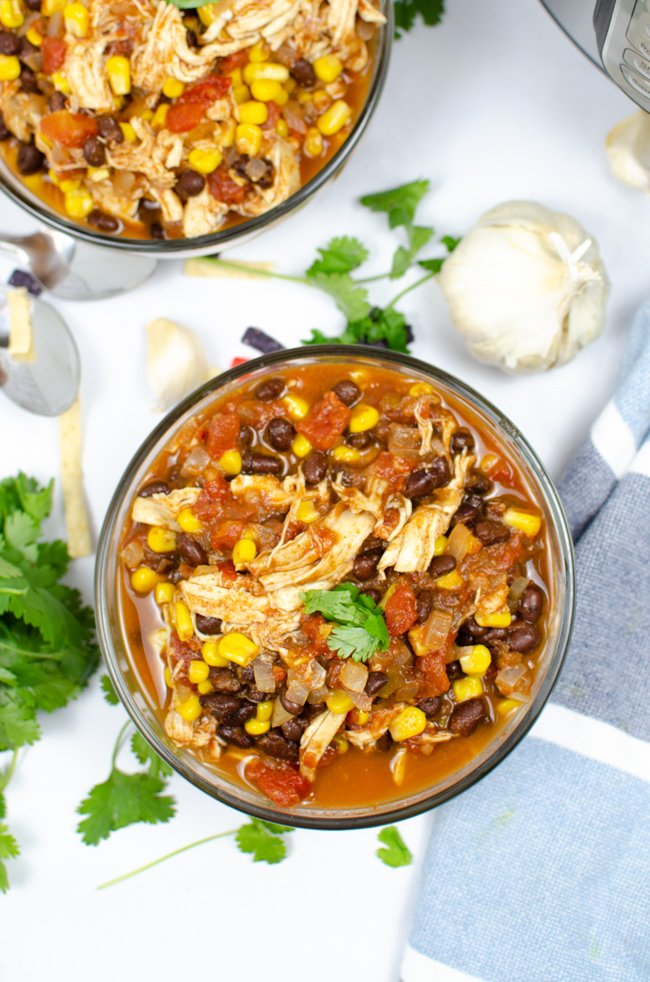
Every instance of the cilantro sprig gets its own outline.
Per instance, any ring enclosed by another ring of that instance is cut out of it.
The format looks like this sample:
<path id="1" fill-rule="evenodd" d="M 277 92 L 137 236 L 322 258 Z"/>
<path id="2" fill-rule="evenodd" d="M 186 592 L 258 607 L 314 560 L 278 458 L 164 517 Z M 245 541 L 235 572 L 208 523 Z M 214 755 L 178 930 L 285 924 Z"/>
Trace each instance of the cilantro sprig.
<path id="1" fill-rule="evenodd" d="M 367 594 L 362 594 L 358 586 L 351 583 L 341 583 L 329 591 L 313 590 L 299 594 L 305 606 L 305 614 L 321 613 L 325 619 L 338 624 L 327 637 L 327 646 L 342 658 L 351 657 L 356 662 L 366 662 L 378 650 L 388 650 L 390 640 L 383 612 Z"/>
<path id="2" fill-rule="evenodd" d="M 15 767 L 19 748 L 36 742 L 41 735 L 38 719 L 38 711 L 51 712 L 64 706 L 79 694 L 98 664 L 99 654 L 94 635 L 94 617 L 91 609 L 83 606 L 80 593 L 60 582 L 67 570 L 70 558 L 65 543 L 60 540 L 41 542 L 41 525 L 51 511 L 53 482 L 42 488 L 35 479 L 20 474 L 0 481 L 0 751 L 14 751 L 11 762 L 0 779 L 0 793 L 7 788 Z M 0 890 L 6 891 L 9 885 L 4 861 L 18 855 L 18 845 L 5 824 L 0 824 Z M 5 803 L 0 798 L 0 818 L 5 818 Z"/>

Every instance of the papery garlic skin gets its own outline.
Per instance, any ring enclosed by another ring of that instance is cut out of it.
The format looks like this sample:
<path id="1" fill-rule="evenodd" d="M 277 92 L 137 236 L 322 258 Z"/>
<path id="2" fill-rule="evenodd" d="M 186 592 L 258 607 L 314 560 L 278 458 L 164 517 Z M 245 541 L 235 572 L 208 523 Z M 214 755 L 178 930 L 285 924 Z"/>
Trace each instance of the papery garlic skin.
<path id="1" fill-rule="evenodd" d="M 595 243 L 575 219 L 534 202 L 513 201 L 503 203 L 485 213 L 444 262 L 438 281 L 449 307 L 452 323 L 465 340 L 469 349 L 479 360 L 513 373 L 530 373 L 566 363 L 602 332 L 609 283 Z"/>
<path id="2" fill-rule="evenodd" d="M 190 329 L 173 321 L 163 318 L 151 320 L 146 326 L 148 342 L 147 375 L 150 386 L 158 400 L 156 411 L 165 411 L 171 408 L 197 387 L 205 382 L 208 375 L 206 355 L 200 340 Z"/>
<path id="3" fill-rule="evenodd" d="M 623 183 L 635 189 L 650 192 L 650 114 L 640 110 L 623 120 L 613 128 L 606 138 L 606 151 L 610 168 L 614 176 Z"/>

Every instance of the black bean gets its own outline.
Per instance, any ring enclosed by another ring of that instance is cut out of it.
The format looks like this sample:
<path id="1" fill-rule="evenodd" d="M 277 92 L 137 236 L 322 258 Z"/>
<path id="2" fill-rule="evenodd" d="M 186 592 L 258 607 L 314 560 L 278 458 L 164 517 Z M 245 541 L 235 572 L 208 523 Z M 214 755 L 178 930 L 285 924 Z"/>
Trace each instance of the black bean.
<path id="1" fill-rule="evenodd" d="M 255 740 L 240 726 L 235 726 L 227 724 L 222 724 L 215 729 L 217 735 L 226 742 L 244 749 L 248 749 L 254 746 Z"/>
<path id="2" fill-rule="evenodd" d="M 175 190 L 180 199 L 184 201 L 192 197 L 199 195 L 205 186 L 205 179 L 203 175 L 196 171 L 190 169 L 181 173 L 175 185 Z"/>
<path id="3" fill-rule="evenodd" d="M 476 471 L 471 471 L 466 483 L 466 488 L 476 495 L 484 496 L 492 490 L 493 484 L 486 476 L 481 473 Z"/>
<path id="4" fill-rule="evenodd" d="M 137 494 L 141 497 L 149 497 L 155 494 L 160 493 L 168 494 L 170 491 L 170 487 L 165 481 L 156 480 L 146 484 Z"/>
<path id="5" fill-rule="evenodd" d="M 48 101 L 48 105 L 50 112 L 55 112 L 64 110 L 66 106 L 66 98 L 64 94 L 57 90 L 50 97 Z"/>
<path id="6" fill-rule="evenodd" d="M 7 56 L 13 56 L 17 55 L 21 47 L 19 38 L 13 33 L 9 31 L 0 31 L 0 54 Z"/>
<path id="7" fill-rule="evenodd" d="M 541 590 L 537 586 L 530 584 L 524 591 L 519 600 L 518 608 L 520 616 L 527 622 L 536 622 L 539 618 L 543 609 L 544 596 Z"/>
<path id="8" fill-rule="evenodd" d="M 486 630 L 485 634 L 480 638 L 480 642 L 489 646 L 496 642 L 503 642 L 507 640 L 508 636 L 508 632 L 507 628 L 491 628 Z"/>
<path id="9" fill-rule="evenodd" d="M 35 46 L 31 44 L 25 36 L 20 39 L 20 49 L 18 53 L 19 59 L 27 64 L 28 64 L 27 60 L 30 56 L 39 55 L 39 49 Z"/>
<path id="10" fill-rule="evenodd" d="M 437 485 L 434 475 L 429 470 L 419 470 L 409 475 L 405 483 L 403 494 L 410 499 L 418 499 L 430 495 L 435 489 Z"/>
<path id="11" fill-rule="evenodd" d="M 166 237 L 166 233 L 162 225 L 158 222 L 152 222 L 149 228 L 149 233 L 152 239 L 163 241 Z"/>
<path id="12" fill-rule="evenodd" d="M 448 728 L 451 733 L 465 737 L 471 735 L 485 716 L 485 709 L 483 702 L 480 698 L 473 698 L 457 705 L 452 712 L 449 718 L 448 724 Z"/>
<path id="13" fill-rule="evenodd" d="M 416 602 L 417 618 L 417 623 L 423 623 L 427 621 L 431 614 L 433 607 L 433 594 L 431 590 L 427 589 L 424 589 L 419 592 Z"/>
<path id="14" fill-rule="evenodd" d="M 455 454 L 462 452 L 463 449 L 471 450 L 475 444 L 474 438 L 471 432 L 465 428 L 460 428 L 451 436 L 450 448 L 452 453 Z"/>
<path id="15" fill-rule="evenodd" d="M 106 214 L 95 207 L 86 217 L 88 223 L 102 232 L 111 233 L 118 231 L 119 227 L 119 221 L 114 217 Z"/>
<path id="16" fill-rule="evenodd" d="M 308 727 L 308 718 L 304 717 L 290 719 L 283 723 L 281 728 L 283 733 L 287 740 L 299 743 L 303 732 Z"/>
<path id="17" fill-rule="evenodd" d="M 314 718 L 315 718 L 323 713 L 327 708 L 325 703 L 320 703 L 316 704 L 306 704 L 304 711 L 310 723 Z"/>
<path id="18" fill-rule="evenodd" d="M 198 43 L 197 34 L 192 30 L 187 28 L 186 33 L 186 43 L 188 47 L 196 47 Z"/>
<path id="19" fill-rule="evenodd" d="M 289 744 L 279 729 L 275 728 L 262 735 L 257 741 L 257 747 L 273 758 L 288 761 L 297 761 L 299 757 L 299 748 L 298 743 L 293 741 Z"/>
<path id="20" fill-rule="evenodd" d="M 449 680 L 453 681 L 464 677 L 464 673 L 458 660 L 456 660 L 446 665 L 446 672 Z"/>
<path id="21" fill-rule="evenodd" d="M 423 711 L 428 718 L 432 718 L 438 714 L 442 707 L 442 700 L 440 696 L 435 696 L 423 700 L 418 703 L 418 707 Z"/>
<path id="22" fill-rule="evenodd" d="M 24 66 L 21 71 L 20 80 L 22 89 L 27 92 L 41 95 L 42 91 L 38 83 L 36 75 L 32 70 Z"/>
<path id="23" fill-rule="evenodd" d="M 25 0 L 27 8 L 34 11 L 41 11 L 41 0 Z"/>
<path id="24" fill-rule="evenodd" d="M 102 167 L 106 161 L 106 151 L 105 144 L 100 141 L 97 137 L 92 136 L 87 138 L 83 144 L 82 151 L 85 159 L 89 166 L 94 167 Z"/>
<path id="25" fill-rule="evenodd" d="M 386 673 L 379 671 L 373 671 L 369 673 L 364 691 L 368 696 L 373 697 L 384 687 L 388 680 L 388 676 Z"/>
<path id="26" fill-rule="evenodd" d="M 200 696 L 201 705 L 211 714 L 219 717 L 223 717 L 229 715 L 238 711 L 241 705 L 240 699 L 237 696 L 213 692 L 206 695 Z"/>
<path id="27" fill-rule="evenodd" d="M 309 87 L 315 85 L 316 81 L 316 76 L 312 64 L 304 58 L 298 58 L 293 64 L 290 69 L 291 74 L 302 87 Z"/>
<path id="28" fill-rule="evenodd" d="M 286 712 L 290 713 L 294 716 L 298 716 L 303 710 L 303 706 L 288 699 L 287 696 L 287 687 L 285 683 L 281 688 L 279 697 L 282 705 Z"/>
<path id="29" fill-rule="evenodd" d="M 366 449 L 372 441 L 374 435 L 373 431 L 364 431 L 362 432 L 349 434 L 346 438 L 346 444 L 358 450 Z"/>
<path id="30" fill-rule="evenodd" d="M 453 527 L 458 524 L 463 524 L 467 526 L 472 525 L 479 518 L 479 509 L 469 505 L 461 505 L 461 506 L 452 517 L 450 525 Z"/>
<path id="31" fill-rule="evenodd" d="M 119 144 L 124 143 L 124 135 L 119 125 L 116 120 L 109 116 L 98 118 L 97 122 L 98 128 L 98 135 L 107 140 Z"/>
<path id="32" fill-rule="evenodd" d="M 249 701 L 255 703 L 263 702 L 269 700 L 272 694 L 263 692 L 252 685 L 245 694 L 245 698 Z"/>
<path id="33" fill-rule="evenodd" d="M 336 384 L 333 388 L 333 390 L 339 400 L 347 406 L 352 406 L 360 397 L 361 393 L 359 387 L 351 380 L 344 379 Z"/>
<path id="34" fill-rule="evenodd" d="M 457 563 L 455 557 L 450 555 L 442 555 L 433 558 L 429 567 L 429 571 L 431 575 L 437 578 L 448 574 L 455 570 Z"/>
<path id="35" fill-rule="evenodd" d="M 273 377 L 263 381 L 254 389 L 254 397 L 261 401 L 268 402 L 275 400 L 285 391 L 285 380 L 279 377 Z"/>
<path id="36" fill-rule="evenodd" d="M 220 618 L 216 617 L 202 615 L 197 613 L 195 616 L 196 626 L 201 633 L 207 635 L 221 634 L 222 621 Z"/>
<path id="37" fill-rule="evenodd" d="M 327 458 L 325 453 L 321 451 L 313 451 L 305 460 L 303 464 L 303 472 L 306 484 L 311 485 L 315 485 L 321 482 L 325 478 L 327 471 Z"/>
<path id="38" fill-rule="evenodd" d="M 230 725 L 242 725 L 256 715 L 256 707 L 253 703 L 248 702 L 244 703 L 241 703 L 238 709 L 224 717 L 224 722 Z"/>
<path id="39" fill-rule="evenodd" d="M 10 138 L 11 134 L 12 135 L 5 122 L 2 114 L 0 111 L 0 143 Z"/>
<path id="40" fill-rule="evenodd" d="M 282 461 L 277 457 L 253 452 L 247 449 L 242 455 L 242 472 L 246 474 L 276 474 L 282 472 Z"/>
<path id="41" fill-rule="evenodd" d="M 268 424 L 266 431 L 266 439 L 276 450 L 285 451 L 290 449 L 295 437 L 296 432 L 290 421 L 285 418 L 273 418 Z"/>
<path id="42" fill-rule="evenodd" d="M 520 653 L 529 653 L 539 644 L 541 637 L 539 630 L 534 623 L 523 622 L 516 624 L 508 629 L 508 643 L 510 648 Z"/>
<path id="43" fill-rule="evenodd" d="M 237 670 L 238 677 L 243 681 L 247 683 L 253 684 L 255 679 L 254 669 L 250 665 L 245 667 L 238 667 Z"/>
<path id="44" fill-rule="evenodd" d="M 374 577 L 377 571 L 377 566 L 382 554 L 382 549 L 371 549 L 357 555 L 354 561 L 353 570 L 353 575 L 359 580 L 366 581 Z"/>
<path id="45" fill-rule="evenodd" d="M 258 187 L 262 189 L 268 189 L 273 186 L 275 179 L 275 169 L 272 163 L 269 159 L 265 158 L 260 161 L 265 165 L 266 169 L 265 173 L 253 179 L 253 183 L 257 184 Z"/>
<path id="46" fill-rule="evenodd" d="M 198 540 L 190 534 L 181 532 L 176 535 L 177 548 L 183 560 L 189 565 L 193 567 L 208 565 L 208 558 L 204 548 Z"/>
<path id="47" fill-rule="evenodd" d="M 484 636 L 487 632 L 488 628 L 478 625 L 473 617 L 462 623 L 461 629 L 470 636 L 475 638 Z"/>
<path id="48" fill-rule="evenodd" d="M 34 174 L 43 169 L 45 162 L 45 157 L 34 145 L 22 143 L 17 156 L 17 166 L 21 175 L 26 176 Z"/>
<path id="49" fill-rule="evenodd" d="M 214 688 L 217 692 L 228 693 L 238 692 L 241 688 L 241 684 L 235 672 L 227 668 L 219 668 L 215 667 L 210 669 L 209 680 Z"/>
<path id="50" fill-rule="evenodd" d="M 483 504 L 483 501 L 481 497 L 477 495 L 466 493 L 463 499 L 462 504 L 479 509 L 480 509 Z"/>
<path id="51" fill-rule="evenodd" d="M 491 519 L 476 522 L 473 533 L 484 545 L 490 545 L 506 541 L 510 536 L 510 529 L 502 523 Z"/>
<path id="52" fill-rule="evenodd" d="M 393 742 L 392 738 L 388 730 L 375 742 L 375 749 L 382 751 L 386 751 L 390 750 Z"/>
<path id="53" fill-rule="evenodd" d="M 367 596 L 371 598 L 376 605 L 381 601 L 382 595 L 380 590 L 373 588 L 368 588 L 361 591 L 363 595 Z"/>
<path id="54" fill-rule="evenodd" d="M 242 425 L 240 431 L 238 439 L 238 444 L 243 448 L 249 447 L 253 442 L 255 433 L 252 428 L 246 425 Z"/>
<path id="55" fill-rule="evenodd" d="M 428 465 L 428 469 L 435 479 L 435 487 L 441 487 L 447 484 L 451 478 L 451 472 L 449 464 L 446 457 L 442 456 L 438 456 Z"/>

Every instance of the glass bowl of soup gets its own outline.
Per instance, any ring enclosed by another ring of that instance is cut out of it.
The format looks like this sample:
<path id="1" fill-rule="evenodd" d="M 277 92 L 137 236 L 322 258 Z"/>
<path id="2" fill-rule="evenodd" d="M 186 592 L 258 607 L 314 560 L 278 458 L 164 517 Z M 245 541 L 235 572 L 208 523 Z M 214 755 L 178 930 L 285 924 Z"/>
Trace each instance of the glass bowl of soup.
<path id="1" fill-rule="evenodd" d="M 100 643 L 117 692 L 141 734 L 178 773 L 218 800 L 260 818 L 311 828 L 353 828 L 391 823 L 437 806 L 472 785 L 505 757 L 536 720 L 557 678 L 570 637 L 574 603 L 573 550 L 564 512 L 552 483 L 528 442 L 502 413 L 460 380 L 407 355 L 359 346 L 325 345 L 274 353 L 240 365 L 197 390 L 167 416 L 138 450 L 117 487 L 104 523 L 97 559 L 96 602 Z"/>

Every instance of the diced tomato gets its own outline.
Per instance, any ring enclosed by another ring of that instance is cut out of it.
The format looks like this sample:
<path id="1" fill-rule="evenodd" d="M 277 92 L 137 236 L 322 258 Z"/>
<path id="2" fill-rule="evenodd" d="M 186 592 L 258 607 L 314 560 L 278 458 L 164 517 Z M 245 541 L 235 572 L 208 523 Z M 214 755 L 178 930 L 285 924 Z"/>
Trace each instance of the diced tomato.
<path id="1" fill-rule="evenodd" d="M 281 114 L 281 107 L 276 103 L 272 101 L 266 103 L 268 115 L 266 122 L 261 126 L 262 130 L 267 130 L 274 131 Z"/>
<path id="2" fill-rule="evenodd" d="M 408 584 L 399 587 L 389 598 L 385 607 L 385 618 L 388 631 L 391 636 L 398 636 L 410 630 L 417 618 L 417 606 L 414 592 Z"/>
<path id="3" fill-rule="evenodd" d="M 191 661 L 196 659 L 198 650 L 200 650 L 200 643 L 197 639 L 193 639 L 187 642 L 181 641 L 177 633 L 172 630 L 169 645 L 169 654 L 171 663 L 171 667 L 174 674 L 174 680 L 188 682 L 189 665 Z"/>
<path id="4" fill-rule="evenodd" d="M 212 418 L 209 425 L 206 446 L 207 451 L 213 459 L 218 460 L 225 451 L 236 447 L 240 432 L 241 424 L 239 416 L 235 413 L 219 413 Z"/>
<path id="5" fill-rule="evenodd" d="M 213 197 L 217 200 L 229 205 L 242 203 L 244 198 L 244 188 L 231 179 L 227 168 L 223 165 L 208 175 L 207 179 L 209 190 Z"/>
<path id="6" fill-rule="evenodd" d="M 185 90 L 176 102 L 178 103 L 202 103 L 205 105 L 209 105 L 226 95 L 231 84 L 231 79 L 217 76 L 210 75 L 209 77 Z"/>
<path id="7" fill-rule="evenodd" d="M 222 75 L 226 75 L 231 72 L 244 65 L 248 62 L 248 51 L 243 49 L 221 59 L 219 63 L 219 69 Z"/>
<path id="8" fill-rule="evenodd" d="M 211 545 L 214 550 L 218 550 L 224 548 L 228 548 L 232 549 L 237 541 L 241 538 L 247 523 L 243 521 L 227 521 L 220 524 L 213 532 L 211 538 Z"/>
<path id="9" fill-rule="evenodd" d="M 377 476 L 382 478 L 388 482 L 392 490 L 397 491 L 402 491 L 406 476 L 413 470 L 416 465 L 417 461 L 404 458 L 394 455 L 386 451 L 382 451 L 377 458 L 374 464 L 374 469 Z"/>
<path id="10" fill-rule="evenodd" d="M 321 451 L 331 449 L 347 427 L 351 416 L 351 411 L 345 404 L 341 402 L 332 390 L 328 390 L 318 402 L 314 404 L 305 418 L 296 423 L 296 429 L 309 440 L 314 448 Z"/>
<path id="11" fill-rule="evenodd" d="M 501 457 L 492 469 L 488 473 L 490 478 L 508 487 L 513 487 L 515 483 L 515 477 L 510 463 Z"/>
<path id="12" fill-rule="evenodd" d="M 245 363 L 250 359 L 239 357 L 234 357 L 231 362 L 231 369 Z"/>
<path id="13" fill-rule="evenodd" d="M 209 497 L 212 501 L 223 501 L 231 497 L 231 493 L 229 485 L 223 476 L 217 475 L 210 480 L 205 482 L 203 490 Z"/>
<path id="14" fill-rule="evenodd" d="M 178 102 L 170 106 L 166 118 L 166 128 L 171 132 L 176 133 L 189 132 L 201 123 L 204 113 L 204 104 L 200 102 L 198 103 L 182 103 Z"/>
<path id="15" fill-rule="evenodd" d="M 287 765 L 271 767 L 258 759 L 250 763 L 246 770 L 246 775 L 256 781 L 263 792 L 274 802 L 282 807 L 292 807 L 311 793 L 311 783 L 297 771 Z"/>
<path id="16" fill-rule="evenodd" d="M 224 576 L 231 579 L 236 580 L 238 575 L 232 560 L 226 560 L 216 564 L 219 572 Z"/>
<path id="17" fill-rule="evenodd" d="M 50 114 L 42 118 L 40 126 L 42 133 L 49 139 L 67 148 L 78 148 L 82 146 L 86 139 L 97 134 L 97 122 L 95 118 L 81 114 L 75 114 L 62 110 Z"/>
<path id="18" fill-rule="evenodd" d="M 62 66 L 65 60 L 67 49 L 66 43 L 62 40 L 53 37 L 45 36 L 41 47 L 42 61 L 42 69 L 45 74 L 51 74 L 59 70 Z"/>
<path id="19" fill-rule="evenodd" d="M 418 667 L 424 677 L 418 695 L 420 699 L 441 695 L 450 688 L 450 684 L 446 669 L 446 653 L 444 649 L 436 652 L 430 652 L 417 659 Z"/>

